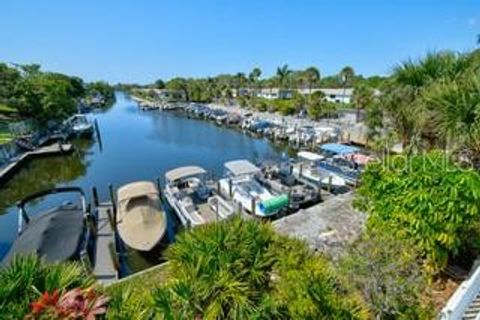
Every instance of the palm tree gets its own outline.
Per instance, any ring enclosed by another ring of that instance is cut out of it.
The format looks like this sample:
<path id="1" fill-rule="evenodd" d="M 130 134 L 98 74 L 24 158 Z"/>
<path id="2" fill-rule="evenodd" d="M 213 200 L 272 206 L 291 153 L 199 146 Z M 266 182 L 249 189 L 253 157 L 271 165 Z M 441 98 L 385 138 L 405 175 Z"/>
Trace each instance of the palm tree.
<path id="1" fill-rule="evenodd" d="M 352 101 L 353 106 L 356 108 L 356 120 L 357 124 L 359 122 L 360 114 L 360 110 L 365 110 L 368 106 L 372 104 L 374 99 L 374 91 L 369 87 L 366 85 L 362 84 L 355 87 L 353 94 Z"/>
<path id="2" fill-rule="evenodd" d="M 431 109 L 435 110 L 435 116 L 431 119 L 439 129 L 442 136 L 446 144 L 447 148 L 463 153 L 474 166 L 480 168 L 480 75 L 473 72 L 467 72 L 462 78 L 455 81 L 442 82 L 431 87 L 425 95 L 425 99 L 427 106 Z"/>
<path id="3" fill-rule="evenodd" d="M 309 94 L 311 94 L 312 86 L 318 82 L 319 80 L 320 82 L 320 72 L 316 67 L 312 66 L 303 71 L 306 78 L 309 88 Z"/>
<path id="4" fill-rule="evenodd" d="M 238 72 L 234 77 L 234 79 L 236 91 L 237 96 L 241 95 L 240 94 L 240 89 L 246 84 L 247 80 L 245 74 L 241 72 Z"/>
<path id="5" fill-rule="evenodd" d="M 355 72 L 353 68 L 350 66 L 345 66 L 340 72 L 339 74 L 343 89 L 343 95 L 345 98 L 346 92 L 346 88 L 347 86 L 351 86 L 354 84 L 352 83 L 355 76 Z"/>
<path id="6" fill-rule="evenodd" d="M 279 87 L 288 88 L 288 84 L 291 73 L 292 75 L 292 70 L 289 69 L 288 64 L 284 64 L 283 66 L 277 68 L 276 76 L 277 76 Z"/>
<path id="7" fill-rule="evenodd" d="M 251 84 L 255 87 L 255 92 L 254 97 L 258 91 L 259 87 L 258 79 L 259 79 L 262 73 L 261 69 L 257 67 L 256 67 L 250 72 L 249 76 L 249 80 Z"/>

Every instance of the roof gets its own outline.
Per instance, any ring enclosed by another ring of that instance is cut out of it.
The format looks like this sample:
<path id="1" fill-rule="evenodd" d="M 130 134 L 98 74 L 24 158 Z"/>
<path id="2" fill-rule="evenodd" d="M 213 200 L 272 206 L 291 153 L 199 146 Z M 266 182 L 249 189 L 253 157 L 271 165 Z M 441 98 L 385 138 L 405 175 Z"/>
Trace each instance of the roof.
<path id="1" fill-rule="evenodd" d="M 297 155 L 298 157 L 312 161 L 316 161 L 323 160 L 324 158 L 323 156 L 318 154 L 306 151 L 299 151 Z"/>
<path id="2" fill-rule="evenodd" d="M 336 154 L 343 154 L 354 153 L 359 151 L 359 148 L 351 146 L 343 145 L 344 144 L 328 143 L 330 144 L 325 144 L 320 146 L 321 150 Z"/>
<path id="3" fill-rule="evenodd" d="M 188 177 L 197 175 L 204 174 L 206 173 L 205 169 L 202 168 L 197 166 L 186 166 L 184 167 L 180 167 L 166 172 L 165 176 L 168 181 L 173 181 Z"/>
<path id="4" fill-rule="evenodd" d="M 74 206 L 53 209 L 32 219 L 25 227 L 23 231 L 13 244 L 8 254 L 3 261 L 5 263 L 10 263 L 15 255 L 23 255 L 36 254 L 49 262 L 62 262 L 72 259 L 78 255 L 78 251 L 83 240 L 84 230 L 84 219 L 82 210 Z"/>
<path id="5" fill-rule="evenodd" d="M 226 162 L 224 165 L 226 169 L 228 169 L 232 174 L 236 176 L 241 175 L 252 174 L 257 173 L 261 170 L 249 161 L 247 160 L 236 160 L 234 161 Z"/>
<path id="6" fill-rule="evenodd" d="M 118 202 L 145 195 L 152 194 L 158 194 L 158 191 L 154 183 L 147 181 L 138 181 L 140 182 L 135 182 L 127 184 L 119 188 L 117 192 L 117 200 Z"/>

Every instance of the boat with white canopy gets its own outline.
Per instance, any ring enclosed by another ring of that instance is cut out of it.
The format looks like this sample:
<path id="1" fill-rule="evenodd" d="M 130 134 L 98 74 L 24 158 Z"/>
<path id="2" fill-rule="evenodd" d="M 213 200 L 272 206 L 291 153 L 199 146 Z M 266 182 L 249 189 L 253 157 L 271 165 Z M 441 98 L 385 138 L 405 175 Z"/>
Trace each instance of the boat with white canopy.
<path id="1" fill-rule="evenodd" d="M 185 166 L 168 171 L 165 175 L 166 180 L 165 197 L 183 225 L 187 227 L 193 227 L 207 223 L 229 218 L 234 214 L 234 208 L 227 202 L 218 195 L 213 195 L 213 189 L 208 187 L 205 181 L 206 170 L 198 166 Z"/>
<path id="2" fill-rule="evenodd" d="M 124 243 L 135 250 L 144 251 L 150 251 L 162 240 L 166 232 L 167 222 L 167 218 L 165 212 L 162 208 L 158 190 L 154 183 L 146 181 L 140 181 L 127 184 L 119 188 L 117 192 L 117 229 L 120 236 Z"/>
<path id="3" fill-rule="evenodd" d="M 293 166 L 293 174 L 300 178 L 304 178 L 313 182 L 321 184 L 325 186 L 330 186 L 334 188 L 338 188 L 346 186 L 346 180 L 339 176 L 339 175 L 325 169 L 320 166 L 321 162 L 325 160 L 324 156 L 314 153 L 306 151 L 300 151 L 297 155 L 298 161 Z"/>
<path id="4" fill-rule="evenodd" d="M 250 213 L 263 217 L 273 216 L 288 206 L 289 200 L 287 195 L 280 195 L 276 196 L 271 194 L 268 190 L 257 181 L 256 176 L 261 170 L 257 167 L 247 160 L 236 160 L 224 163 L 226 171 L 225 178 L 221 179 L 219 182 L 221 192 L 228 195 L 236 203 L 241 205 L 243 209 Z"/>

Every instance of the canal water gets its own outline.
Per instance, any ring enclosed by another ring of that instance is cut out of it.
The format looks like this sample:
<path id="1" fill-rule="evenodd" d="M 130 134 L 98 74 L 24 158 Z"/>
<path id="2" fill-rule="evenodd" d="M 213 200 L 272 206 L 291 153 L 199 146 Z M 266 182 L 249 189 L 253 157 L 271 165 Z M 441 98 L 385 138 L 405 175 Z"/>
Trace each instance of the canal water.
<path id="1" fill-rule="evenodd" d="M 255 161 L 262 159 L 275 159 L 281 156 L 282 150 L 263 139 L 254 138 L 237 131 L 217 126 L 213 123 L 200 120 L 189 119 L 178 112 L 142 112 L 134 101 L 122 93 L 117 93 L 116 103 L 108 111 L 91 115 L 98 120 L 101 136 L 101 144 L 95 140 L 75 140 L 75 152 L 70 155 L 36 159 L 27 164 L 10 180 L 0 188 L 0 259 L 7 253 L 16 236 L 17 222 L 16 202 L 29 194 L 57 186 L 80 186 L 90 194 L 91 187 L 96 186 L 101 200 L 108 200 L 108 185 L 112 184 L 116 188 L 123 184 L 138 180 L 153 180 L 159 177 L 163 183 L 164 172 L 176 167 L 188 165 L 199 165 L 219 177 L 223 171 L 223 165 L 226 161 L 243 158 Z M 62 200 L 55 197 L 49 197 L 29 208 L 34 212 L 38 212 Z M 149 264 L 140 257 L 135 263 L 134 269 L 140 269 Z"/>

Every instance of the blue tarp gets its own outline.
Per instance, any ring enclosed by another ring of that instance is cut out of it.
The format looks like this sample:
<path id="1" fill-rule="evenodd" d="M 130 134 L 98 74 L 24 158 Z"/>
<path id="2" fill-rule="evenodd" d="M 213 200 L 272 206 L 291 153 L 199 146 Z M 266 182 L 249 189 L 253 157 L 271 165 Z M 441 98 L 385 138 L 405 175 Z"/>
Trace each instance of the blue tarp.
<path id="1" fill-rule="evenodd" d="M 344 145 L 342 144 L 331 143 L 327 144 L 324 144 L 319 147 L 323 151 L 329 152 L 335 154 L 345 154 L 354 153 L 359 151 L 359 148 L 351 146 Z"/>

